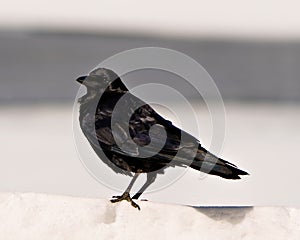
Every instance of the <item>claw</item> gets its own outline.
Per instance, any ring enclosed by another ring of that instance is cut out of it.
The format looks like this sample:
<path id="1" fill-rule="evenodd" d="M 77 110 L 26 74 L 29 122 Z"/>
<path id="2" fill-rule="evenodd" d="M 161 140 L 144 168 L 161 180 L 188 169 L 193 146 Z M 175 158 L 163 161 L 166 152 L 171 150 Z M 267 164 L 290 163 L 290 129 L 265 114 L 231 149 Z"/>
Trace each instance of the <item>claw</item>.
<path id="1" fill-rule="evenodd" d="M 137 200 L 140 196 L 142 194 L 135 194 L 132 198 L 132 199 L 136 199 Z M 146 199 L 142 199 L 139 201 L 149 201 Z"/>
<path id="2" fill-rule="evenodd" d="M 131 203 L 131 205 L 139 210 L 140 210 L 140 209 L 139 205 L 134 202 L 130 196 L 128 192 L 123 193 L 121 196 L 115 196 L 111 197 L 116 199 L 113 199 L 109 200 L 113 203 L 119 202 L 125 200 L 126 200 Z"/>

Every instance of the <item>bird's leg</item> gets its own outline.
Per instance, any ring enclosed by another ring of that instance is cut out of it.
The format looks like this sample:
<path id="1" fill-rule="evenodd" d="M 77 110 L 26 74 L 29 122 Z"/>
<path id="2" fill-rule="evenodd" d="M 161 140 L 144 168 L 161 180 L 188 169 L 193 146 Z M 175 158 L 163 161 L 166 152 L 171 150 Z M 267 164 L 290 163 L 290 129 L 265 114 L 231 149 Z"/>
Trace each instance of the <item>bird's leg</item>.
<path id="1" fill-rule="evenodd" d="M 132 206 L 139 209 L 140 211 L 140 209 L 139 205 L 134 202 L 130 196 L 130 191 L 133 185 L 140 173 L 135 173 L 135 174 L 129 185 L 125 191 L 121 196 L 114 196 L 111 198 L 116 198 L 111 200 L 112 203 L 120 202 L 121 201 L 126 200 L 131 203 Z"/>
<path id="2" fill-rule="evenodd" d="M 141 188 L 132 198 L 133 199 L 138 199 L 147 188 L 155 181 L 157 174 L 158 173 L 147 173 L 147 179 L 145 183 Z"/>

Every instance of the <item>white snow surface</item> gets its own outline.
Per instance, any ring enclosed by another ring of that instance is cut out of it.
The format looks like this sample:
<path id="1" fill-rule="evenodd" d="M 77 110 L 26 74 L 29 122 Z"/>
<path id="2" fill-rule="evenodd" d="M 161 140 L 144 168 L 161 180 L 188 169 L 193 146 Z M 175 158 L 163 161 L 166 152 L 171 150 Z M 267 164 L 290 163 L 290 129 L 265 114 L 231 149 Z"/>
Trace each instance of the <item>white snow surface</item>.
<path id="1" fill-rule="evenodd" d="M 257 239 L 300 239 L 300 209 L 283 207 L 249 207 L 231 208 L 215 207 L 196 208 L 178 205 L 172 205 L 141 201 L 138 202 L 141 208 L 140 212 L 125 201 L 115 204 L 110 203 L 107 199 L 93 199 L 30 193 L 0 193 L 0 239 L 10 240 L 19 239 L 25 240 L 44 239 L 70 239 L 74 240 L 79 239 L 157 239 Z"/>

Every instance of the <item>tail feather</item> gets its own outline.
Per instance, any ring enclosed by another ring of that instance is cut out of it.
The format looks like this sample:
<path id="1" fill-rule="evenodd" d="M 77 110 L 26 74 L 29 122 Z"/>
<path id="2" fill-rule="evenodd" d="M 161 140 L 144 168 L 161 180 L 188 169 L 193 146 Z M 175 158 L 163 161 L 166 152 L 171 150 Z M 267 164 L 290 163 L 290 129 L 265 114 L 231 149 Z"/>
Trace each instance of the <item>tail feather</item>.
<path id="1" fill-rule="evenodd" d="M 240 169 L 235 165 L 227 161 L 217 157 L 210 153 L 208 151 L 201 147 L 198 151 L 196 158 L 190 166 L 191 167 L 196 170 L 204 172 L 208 174 L 215 175 L 219 176 L 226 179 L 238 179 L 242 178 L 238 175 L 249 175 L 248 173 Z"/>

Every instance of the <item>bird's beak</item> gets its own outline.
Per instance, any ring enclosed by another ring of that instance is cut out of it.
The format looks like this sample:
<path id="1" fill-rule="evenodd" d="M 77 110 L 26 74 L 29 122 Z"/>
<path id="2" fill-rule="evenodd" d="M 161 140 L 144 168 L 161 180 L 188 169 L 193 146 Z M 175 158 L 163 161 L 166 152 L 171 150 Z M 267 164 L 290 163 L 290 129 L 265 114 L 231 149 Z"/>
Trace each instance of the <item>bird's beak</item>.
<path id="1" fill-rule="evenodd" d="M 83 84 L 83 82 L 87 76 L 81 76 L 77 78 L 76 81 L 80 83 L 81 84 Z"/>

